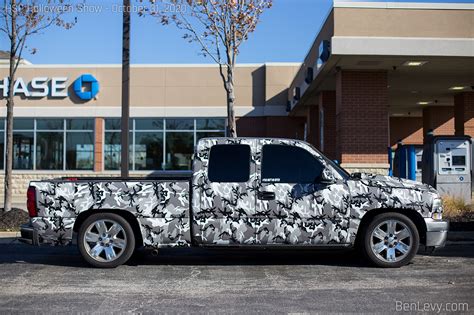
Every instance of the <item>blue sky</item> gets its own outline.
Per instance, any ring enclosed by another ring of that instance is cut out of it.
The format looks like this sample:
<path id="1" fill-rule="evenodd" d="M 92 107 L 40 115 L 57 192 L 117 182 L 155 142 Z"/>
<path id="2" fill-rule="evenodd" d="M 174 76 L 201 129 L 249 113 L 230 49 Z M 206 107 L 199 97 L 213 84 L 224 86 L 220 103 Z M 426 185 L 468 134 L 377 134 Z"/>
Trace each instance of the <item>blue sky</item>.
<path id="1" fill-rule="evenodd" d="M 121 1 L 103 0 L 86 0 L 89 5 L 102 5 L 102 13 L 84 13 L 78 14 L 78 24 L 72 29 L 67 31 L 54 27 L 49 29 L 44 33 L 31 38 L 28 43 L 30 47 L 37 48 L 37 53 L 33 55 L 25 54 L 25 58 L 36 64 L 98 64 L 121 63 L 121 14 L 111 12 L 112 3 L 121 3 Z M 274 6 L 263 14 L 261 21 L 255 33 L 251 34 L 249 41 L 243 44 L 238 62 L 243 63 L 284 62 L 299 62 L 303 59 L 330 9 L 332 4 L 332 0 L 274 0 Z M 161 25 L 153 18 L 132 16 L 132 46 L 131 53 L 132 63 L 212 63 L 211 59 L 198 55 L 199 49 L 196 43 L 190 44 L 182 40 L 180 31 L 172 26 L 165 27 Z M 392 0 L 390 2 L 437 2 L 474 3 L 474 0 Z M 0 37 L 0 49 L 7 50 L 8 44 L 5 37 Z"/>

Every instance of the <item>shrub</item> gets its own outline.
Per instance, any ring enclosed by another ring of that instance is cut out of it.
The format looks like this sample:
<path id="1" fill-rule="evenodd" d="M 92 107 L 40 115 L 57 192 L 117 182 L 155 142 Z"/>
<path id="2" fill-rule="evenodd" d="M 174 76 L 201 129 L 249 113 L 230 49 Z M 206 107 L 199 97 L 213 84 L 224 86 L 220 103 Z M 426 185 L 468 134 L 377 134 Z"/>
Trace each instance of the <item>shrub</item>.
<path id="1" fill-rule="evenodd" d="M 474 209 L 473 205 L 466 203 L 462 198 L 450 196 L 445 196 L 441 199 L 443 199 L 443 209 L 444 207 L 443 217 L 450 218 L 468 217 L 474 215 Z"/>

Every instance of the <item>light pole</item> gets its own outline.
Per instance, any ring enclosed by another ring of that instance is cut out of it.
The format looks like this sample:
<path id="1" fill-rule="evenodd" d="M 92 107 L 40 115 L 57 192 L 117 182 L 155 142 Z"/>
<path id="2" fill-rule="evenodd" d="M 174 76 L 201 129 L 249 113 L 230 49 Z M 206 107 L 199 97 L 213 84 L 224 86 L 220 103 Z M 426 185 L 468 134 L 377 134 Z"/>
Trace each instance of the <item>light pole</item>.
<path id="1" fill-rule="evenodd" d="M 122 56 L 122 99 L 121 130 L 121 178 L 129 178 L 129 127 L 130 105 L 130 24 L 130 0 L 123 0 L 123 33 Z"/>

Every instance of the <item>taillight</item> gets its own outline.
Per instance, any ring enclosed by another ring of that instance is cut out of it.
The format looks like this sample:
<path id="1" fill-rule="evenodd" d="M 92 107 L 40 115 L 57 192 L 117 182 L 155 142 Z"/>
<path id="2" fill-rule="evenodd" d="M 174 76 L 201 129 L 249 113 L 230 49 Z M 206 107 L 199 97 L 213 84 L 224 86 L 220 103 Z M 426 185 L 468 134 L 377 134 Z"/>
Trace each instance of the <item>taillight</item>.
<path id="1" fill-rule="evenodd" d="M 36 196 L 36 191 L 35 187 L 30 186 L 27 191 L 27 209 L 30 217 L 36 217 L 37 215 Z"/>

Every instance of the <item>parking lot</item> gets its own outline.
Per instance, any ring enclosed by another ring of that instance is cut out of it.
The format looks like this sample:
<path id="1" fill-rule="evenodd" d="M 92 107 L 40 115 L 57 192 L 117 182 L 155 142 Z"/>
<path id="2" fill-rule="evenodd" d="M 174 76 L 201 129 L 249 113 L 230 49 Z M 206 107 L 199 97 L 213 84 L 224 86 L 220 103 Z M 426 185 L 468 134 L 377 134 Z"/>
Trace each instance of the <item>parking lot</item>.
<path id="1" fill-rule="evenodd" d="M 0 313 L 11 312 L 161 312 L 289 313 L 314 312 L 397 312 L 397 303 L 440 303 L 442 308 L 448 303 L 467 303 L 474 308 L 474 245 L 470 243 L 451 245 L 432 256 L 418 255 L 413 264 L 400 269 L 378 269 L 365 266 L 354 253 L 276 251 L 227 251 L 195 249 L 162 250 L 157 257 L 144 254 L 138 255 L 127 265 L 111 270 L 92 269 L 85 265 L 75 247 L 34 247 L 13 243 L 0 245 Z"/>

